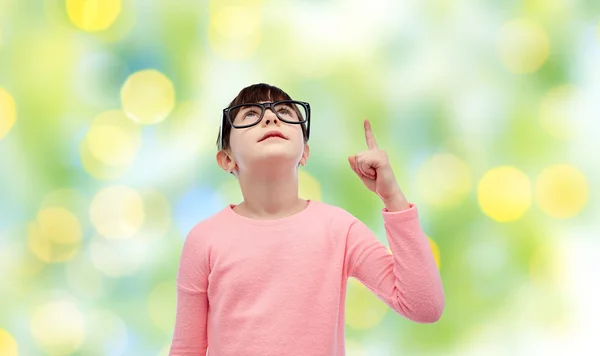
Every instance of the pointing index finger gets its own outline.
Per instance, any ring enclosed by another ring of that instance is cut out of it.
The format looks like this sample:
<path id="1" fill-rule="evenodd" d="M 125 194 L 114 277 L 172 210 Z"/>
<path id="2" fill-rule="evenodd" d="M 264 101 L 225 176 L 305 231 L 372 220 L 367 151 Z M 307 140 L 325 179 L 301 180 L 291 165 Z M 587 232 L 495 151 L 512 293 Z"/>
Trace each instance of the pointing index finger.
<path id="1" fill-rule="evenodd" d="M 375 140 L 374 136 L 372 132 L 370 123 L 368 119 L 365 119 L 364 123 L 365 135 L 367 145 L 370 150 L 377 149 L 378 147 Z"/>

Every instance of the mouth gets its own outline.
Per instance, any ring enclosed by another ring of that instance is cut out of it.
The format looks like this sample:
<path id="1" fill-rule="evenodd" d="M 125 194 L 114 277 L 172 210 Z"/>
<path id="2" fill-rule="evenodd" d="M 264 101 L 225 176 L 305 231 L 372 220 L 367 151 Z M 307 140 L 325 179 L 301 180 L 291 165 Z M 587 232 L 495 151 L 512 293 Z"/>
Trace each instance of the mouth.
<path id="1" fill-rule="evenodd" d="M 260 142 L 271 139 L 282 139 L 287 140 L 287 139 L 281 132 L 277 131 L 270 131 L 266 133 L 258 142 Z"/>

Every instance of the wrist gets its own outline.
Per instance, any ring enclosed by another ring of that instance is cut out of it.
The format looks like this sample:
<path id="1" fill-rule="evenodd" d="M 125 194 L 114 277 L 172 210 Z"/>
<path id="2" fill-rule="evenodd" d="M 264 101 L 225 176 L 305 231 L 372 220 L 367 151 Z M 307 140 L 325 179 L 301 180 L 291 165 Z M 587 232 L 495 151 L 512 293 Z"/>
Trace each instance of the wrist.
<path id="1" fill-rule="evenodd" d="M 387 198 L 382 198 L 382 202 L 384 203 L 386 210 L 390 212 L 399 211 L 405 210 L 410 208 L 410 204 L 405 197 L 400 191 L 399 193 Z"/>

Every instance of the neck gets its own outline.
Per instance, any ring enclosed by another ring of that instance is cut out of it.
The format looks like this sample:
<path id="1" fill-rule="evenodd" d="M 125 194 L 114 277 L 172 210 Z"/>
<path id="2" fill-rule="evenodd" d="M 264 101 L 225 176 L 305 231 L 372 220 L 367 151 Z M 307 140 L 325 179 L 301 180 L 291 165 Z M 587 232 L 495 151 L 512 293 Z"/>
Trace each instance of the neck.
<path id="1" fill-rule="evenodd" d="M 278 218 L 291 215 L 304 209 L 306 202 L 298 197 L 298 172 L 296 166 L 292 170 L 288 169 L 274 171 L 265 169 L 260 172 L 245 172 L 238 177 L 240 186 L 244 201 L 235 208 L 243 215 L 255 218 Z"/>

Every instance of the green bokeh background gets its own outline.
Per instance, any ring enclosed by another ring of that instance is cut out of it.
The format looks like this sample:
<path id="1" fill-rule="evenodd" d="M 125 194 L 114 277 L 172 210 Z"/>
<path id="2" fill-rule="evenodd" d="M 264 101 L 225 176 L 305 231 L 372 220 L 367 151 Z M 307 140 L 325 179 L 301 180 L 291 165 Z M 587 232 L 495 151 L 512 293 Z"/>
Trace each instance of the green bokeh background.
<path id="1" fill-rule="evenodd" d="M 380 148 L 387 150 L 403 192 L 419 209 L 423 228 L 433 244 L 446 292 L 446 308 L 441 321 L 430 325 L 415 324 L 391 312 L 359 283 L 350 283 L 347 304 L 347 355 L 533 355 L 594 354 L 600 352 L 595 339 L 599 327 L 598 287 L 599 255 L 598 204 L 600 112 L 600 1 L 538 0 L 499 2 L 469 0 L 403 1 L 237 1 L 0 0 L 0 355 L 167 355 L 172 335 L 176 302 L 175 277 L 183 240 L 193 224 L 232 203 L 240 203 L 241 196 L 234 177 L 219 170 L 214 158 L 221 111 L 245 85 L 264 82 L 280 87 L 296 99 L 312 103 L 311 156 L 300 176 L 302 196 L 342 207 L 366 222 L 386 246 L 378 198 L 364 187 L 349 168 L 347 157 L 365 149 L 362 120 L 369 117 Z M 141 142 L 128 163 L 115 168 L 98 161 L 92 170 L 84 162 L 86 141 L 95 119 L 108 111 L 122 116 Z M 145 70 L 161 72 L 174 87 L 175 104 L 163 121 L 146 125 L 135 122 L 135 113 L 125 112 L 121 90 L 130 76 Z M 103 207 L 129 223 L 137 213 L 144 217 L 132 236 L 114 239 L 101 233 L 111 221 L 96 222 L 93 207 L 99 195 L 116 187 L 134 196 L 129 200 L 118 194 L 105 196 Z M 86 5 L 84 25 L 103 23 L 107 6 L 122 4 L 104 30 L 90 31 L 66 8 Z M 58 243 L 71 233 L 64 221 L 76 227 L 77 242 Z M 120 212 L 122 202 L 134 199 L 134 211 Z M 57 225 L 44 220 L 43 213 L 52 209 L 51 219 L 62 216 Z"/>

